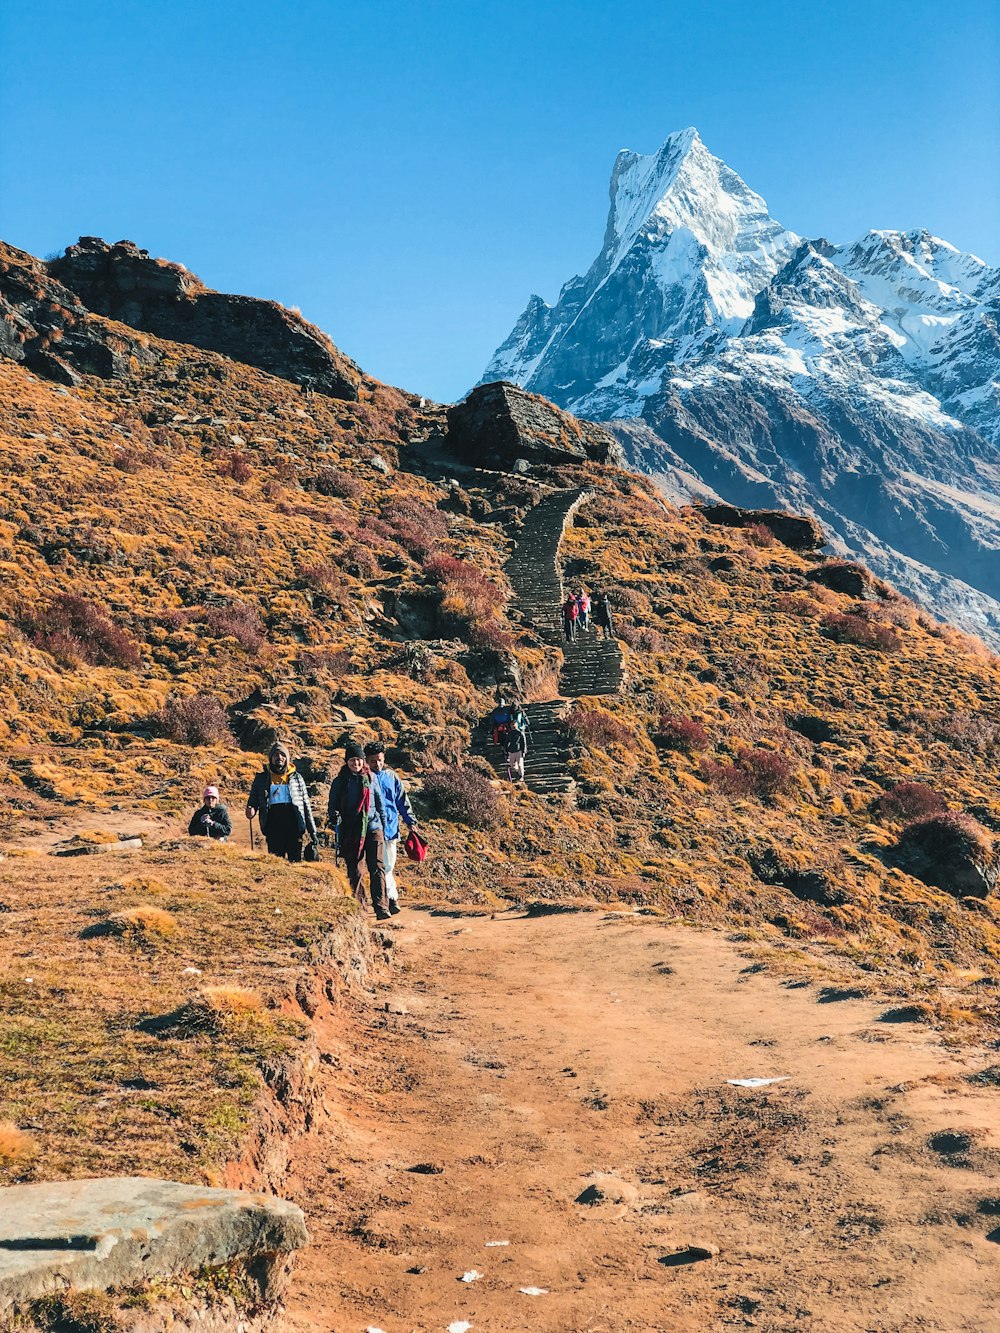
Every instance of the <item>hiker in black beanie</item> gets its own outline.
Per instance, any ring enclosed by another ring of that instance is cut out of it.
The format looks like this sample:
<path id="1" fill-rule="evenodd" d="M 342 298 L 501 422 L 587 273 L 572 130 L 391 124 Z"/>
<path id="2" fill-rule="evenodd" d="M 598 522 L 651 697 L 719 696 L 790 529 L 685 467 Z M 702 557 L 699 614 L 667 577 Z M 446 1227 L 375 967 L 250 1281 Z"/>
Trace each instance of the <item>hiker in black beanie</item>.
<path id="1" fill-rule="evenodd" d="M 383 835 L 385 815 L 381 791 L 366 762 L 362 747 L 354 741 L 345 746 L 345 762 L 331 786 L 328 805 L 328 823 L 332 827 L 340 823 L 339 847 L 344 859 L 351 888 L 359 903 L 364 905 L 365 899 L 362 883 L 362 861 L 366 864 L 369 874 L 371 899 L 377 921 L 390 920 L 390 914 L 384 868 Z"/>

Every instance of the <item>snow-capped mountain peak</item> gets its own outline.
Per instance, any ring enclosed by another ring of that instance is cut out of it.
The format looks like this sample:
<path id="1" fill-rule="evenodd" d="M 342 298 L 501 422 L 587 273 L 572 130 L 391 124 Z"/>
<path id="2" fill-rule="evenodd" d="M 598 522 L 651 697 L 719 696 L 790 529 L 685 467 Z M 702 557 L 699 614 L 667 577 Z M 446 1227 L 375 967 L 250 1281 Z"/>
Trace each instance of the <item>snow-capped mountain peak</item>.
<path id="1" fill-rule="evenodd" d="M 707 341 L 738 329 L 753 311 L 755 296 L 798 245 L 800 239 L 769 216 L 765 201 L 720 159 L 710 153 L 693 127 L 668 137 L 656 153 L 644 156 L 625 149 L 617 155 L 611 179 L 609 215 L 602 250 L 586 275 L 567 281 L 553 307 L 533 297 L 508 339 L 496 352 L 482 380 L 509 378 L 532 390 L 554 397 L 601 387 L 608 408 L 642 410 L 634 386 L 642 383 L 644 393 L 659 390 L 659 376 L 651 380 L 642 369 L 661 347 L 670 347 L 669 361 L 685 360 Z M 561 349 L 577 349 L 585 343 L 589 349 L 587 366 L 582 369 L 575 351 L 565 358 Z M 616 386 L 631 386 L 616 404 Z"/>
<path id="2" fill-rule="evenodd" d="M 923 229 L 874 229 L 849 244 L 802 240 L 771 217 L 763 200 L 689 128 L 669 136 L 655 153 L 619 152 L 611 175 L 609 216 L 601 249 L 587 273 L 567 281 L 553 306 L 534 296 L 482 379 L 509 378 L 586 418 L 643 418 L 625 434 L 637 466 L 655 473 L 660 464 L 652 439 L 664 442 L 664 473 L 681 466 L 697 485 L 734 502 L 810 507 L 824 518 L 842 550 L 854 551 L 929 604 L 1000 644 L 1000 310 L 1000 271 Z"/>
<path id="3" fill-rule="evenodd" d="M 728 259 L 733 271 L 745 266 L 738 261 L 752 256 L 757 248 L 767 249 L 775 236 L 784 239 L 788 234 L 768 215 L 766 202 L 720 159 L 710 153 L 693 127 L 669 136 L 655 154 L 644 156 L 625 149 L 618 154 L 611 178 L 611 206 L 605 243 L 609 271 L 615 269 L 638 239 L 650 244 L 667 240 L 677 229 L 685 229 L 716 261 Z"/>

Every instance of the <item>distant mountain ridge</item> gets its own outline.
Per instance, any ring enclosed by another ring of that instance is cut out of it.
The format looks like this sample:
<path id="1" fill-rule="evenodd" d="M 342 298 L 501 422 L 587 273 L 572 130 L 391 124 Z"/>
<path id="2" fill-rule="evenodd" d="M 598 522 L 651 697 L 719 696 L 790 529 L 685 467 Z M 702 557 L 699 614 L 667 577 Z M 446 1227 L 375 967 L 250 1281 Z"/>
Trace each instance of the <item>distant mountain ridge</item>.
<path id="1" fill-rule="evenodd" d="M 764 201 L 689 129 L 670 136 L 654 155 L 619 152 L 612 172 L 608 223 L 601 251 L 588 272 L 567 282 L 552 307 L 535 295 L 487 367 L 481 382 L 506 378 L 586 418 L 614 422 L 631 465 L 656 477 L 671 494 L 810 509 L 829 527 L 835 547 L 861 556 L 881 573 L 940 614 L 1000 645 L 1000 271 L 925 231 L 872 231 L 850 245 L 803 239 L 771 218 Z"/>

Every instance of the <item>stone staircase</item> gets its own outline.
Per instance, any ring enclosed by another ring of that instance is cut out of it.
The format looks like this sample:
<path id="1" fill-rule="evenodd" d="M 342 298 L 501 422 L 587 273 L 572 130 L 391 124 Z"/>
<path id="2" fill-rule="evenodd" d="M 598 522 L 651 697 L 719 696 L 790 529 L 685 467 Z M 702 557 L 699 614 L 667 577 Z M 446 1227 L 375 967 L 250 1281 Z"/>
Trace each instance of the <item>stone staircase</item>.
<path id="1" fill-rule="evenodd" d="M 515 596 L 513 610 L 524 626 L 534 628 L 546 642 L 562 647 L 565 660 L 560 680 L 561 694 L 567 698 L 618 693 L 622 683 L 622 661 L 620 649 L 614 639 L 605 640 L 595 627 L 578 634 L 576 642 L 567 644 L 563 640 L 560 608 L 566 596 L 560 575 L 558 553 L 563 533 L 577 507 L 587 498 L 587 492 L 578 489 L 550 494 L 527 514 L 517 546 L 505 568 Z"/>
<path id="2" fill-rule="evenodd" d="M 596 627 L 578 634 L 576 643 L 563 642 L 561 608 L 565 595 L 559 569 L 559 547 L 566 527 L 577 507 L 587 498 L 587 492 L 579 489 L 550 493 L 527 514 L 515 550 L 505 568 L 514 592 L 512 615 L 523 627 L 533 629 L 545 642 L 562 649 L 565 659 L 560 678 L 561 699 L 527 705 L 525 710 L 531 726 L 524 778 L 529 789 L 543 794 L 569 792 L 575 785 L 566 768 L 573 746 L 562 724 L 569 699 L 585 695 L 608 695 L 618 693 L 622 683 L 622 657 L 615 639 L 604 641 Z M 501 776 L 507 777 L 504 751 L 493 744 L 485 720 L 473 732 L 471 752 L 487 759 Z"/>
<path id="3" fill-rule="evenodd" d="M 527 704 L 524 710 L 529 720 L 528 751 L 525 760 L 525 784 L 530 790 L 542 794 L 570 792 L 576 784 L 566 769 L 572 754 L 570 738 L 562 725 L 565 703 L 561 699 L 549 702 Z M 473 731 L 471 753 L 485 758 L 505 780 L 507 776 L 504 747 L 494 747 L 487 723 L 483 722 Z"/>

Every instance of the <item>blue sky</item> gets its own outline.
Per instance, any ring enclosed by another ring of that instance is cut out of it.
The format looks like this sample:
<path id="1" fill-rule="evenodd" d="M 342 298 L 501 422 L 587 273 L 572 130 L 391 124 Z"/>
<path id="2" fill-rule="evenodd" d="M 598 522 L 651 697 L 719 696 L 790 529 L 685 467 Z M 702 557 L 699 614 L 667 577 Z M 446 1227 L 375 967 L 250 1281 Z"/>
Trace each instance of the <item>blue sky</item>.
<path id="1" fill-rule="evenodd" d="M 553 301 L 563 281 L 590 265 L 604 236 L 609 173 L 618 148 L 651 153 L 670 132 L 689 125 L 766 199 L 779 221 L 805 235 L 847 240 L 871 227 L 923 227 L 1000 264 L 1000 4 L 992 0 L 831 0 L 819 7 L 793 0 L 621 0 L 615 6 L 579 0 L 374 0 L 368 3 L 152 0 L 35 1 L 0 6 L 0 237 L 37 254 L 59 250 L 82 233 L 129 240 L 189 266 L 214 288 L 270 297 L 299 307 L 370 373 L 445 401 L 459 396 L 474 382 L 534 290 Z"/>

